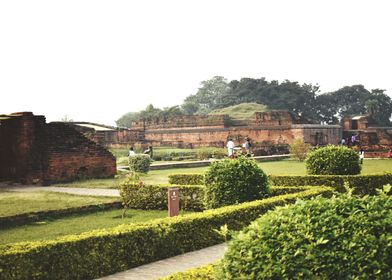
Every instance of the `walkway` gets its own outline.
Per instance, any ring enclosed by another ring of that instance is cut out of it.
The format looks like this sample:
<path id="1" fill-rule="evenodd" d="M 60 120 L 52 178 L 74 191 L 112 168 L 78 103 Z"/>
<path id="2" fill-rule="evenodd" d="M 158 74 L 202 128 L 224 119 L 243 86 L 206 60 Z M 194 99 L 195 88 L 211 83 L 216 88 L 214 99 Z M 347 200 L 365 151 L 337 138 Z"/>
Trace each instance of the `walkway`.
<path id="1" fill-rule="evenodd" d="M 182 272 L 192 268 L 194 268 L 212 263 L 222 258 L 225 250 L 225 244 L 221 244 L 180 255 L 144 265 L 122 272 L 101 278 L 98 279 L 103 280 L 143 280 L 158 279 L 172 274 L 178 272 Z"/>

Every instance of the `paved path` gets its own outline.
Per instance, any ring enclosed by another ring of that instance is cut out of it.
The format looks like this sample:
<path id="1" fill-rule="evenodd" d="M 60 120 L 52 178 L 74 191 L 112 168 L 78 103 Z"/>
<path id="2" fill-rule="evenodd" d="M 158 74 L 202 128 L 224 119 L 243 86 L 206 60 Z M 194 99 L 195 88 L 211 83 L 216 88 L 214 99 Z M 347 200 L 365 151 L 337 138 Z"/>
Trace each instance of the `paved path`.
<path id="1" fill-rule="evenodd" d="M 22 186 L 2 186 L 0 185 L 1 190 L 12 191 L 28 192 L 43 191 L 47 191 L 65 193 L 73 194 L 78 195 L 101 196 L 118 197 L 120 196 L 119 191 L 120 190 L 114 189 L 100 189 L 82 188 L 78 188 L 56 187 L 43 187 L 20 185 Z"/>
<path id="2" fill-rule="evenodd" d="M 221 244 L 213 246 L 204 249 L 187 253 L 181 255 L 144 265 L 122 272 L 101 278 L 98 279 L 103 280 L 143 280 L 158 279 L 172 274 L 177 272 L 181 272 L 191 268 L 194 268 L 212 263 L 222 258 L 225 248 L 225 244 Z"/>

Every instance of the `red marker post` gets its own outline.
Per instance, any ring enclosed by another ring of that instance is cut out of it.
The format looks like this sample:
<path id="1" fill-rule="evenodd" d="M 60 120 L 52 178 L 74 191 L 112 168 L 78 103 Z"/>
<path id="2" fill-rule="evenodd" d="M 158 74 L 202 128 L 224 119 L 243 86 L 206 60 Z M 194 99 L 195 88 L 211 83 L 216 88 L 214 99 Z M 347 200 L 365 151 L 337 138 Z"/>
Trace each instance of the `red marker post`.
<path id="1" fill-rule="evenodd" d="M 170 187 L 169 189 L 168 187 L 168 216 L 170 217 L 177 216 L 179 213 L 180 208 L 179 205 L 180 198 L 179 193 L 179 188 L 174 187 Z"/>

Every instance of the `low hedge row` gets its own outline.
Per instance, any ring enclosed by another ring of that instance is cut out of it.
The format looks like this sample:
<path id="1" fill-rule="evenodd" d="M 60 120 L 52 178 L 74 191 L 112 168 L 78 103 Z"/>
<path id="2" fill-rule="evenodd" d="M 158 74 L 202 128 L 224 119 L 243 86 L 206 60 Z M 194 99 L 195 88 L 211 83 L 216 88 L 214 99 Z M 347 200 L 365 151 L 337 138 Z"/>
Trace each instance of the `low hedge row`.
<path id="1" fill-rule="evenodd" d="M 264 213 L 278 206 L 294 202 L 297 198 L 306 199 L 320 194 L 327 195 L 332 194 L 332 189 L 327 187 L 306 187 L 305 191 L 245 203 L 172 218 L 167 218 L 148 223 L 124 225 L 109 229 L 96 230 L 78 235 L 72 235 L 49 241 L 17 243 L 0 247 L 0 279 L 91 279 L 110 274 L 143 264 L 187 252 L 207 247 L 224 241 L 222 236 L 215 230 L 226 224 L 230 230 L 239 230 Z"/>
<path id="2" fill-rule="evenodd" d="M 146 185 L 140 186 L 140 185 L 121 183 L 120 190 L 121 195 L 127 202 L 127 208 L 150 210 L 152 209 L 157 210 L 166 210 L 168 205 L 167 196 L 168 187 L 176 187 L 180 189 L 180 210 L 200 211 L 204 209 L 203 202 L 205 191 L 205 187 L 197 185 Z"/>
<path id="3" fill-rule="evenodd" d="M 204 178 L 205 178 L 204 174 L 168 174 L 169 184 L 192 185 L 204 185 Z"/>
<path id="4" fill-rule="evenodd" d="M 163 278 L 158 279 L 161 280 L 215 280 L 215 268 L 216 264 L 211 264 L 203 266 L 196 268 L 190 269 L 184 272 L 179 272 Z"/>
<path id="5" fill-rule="evenodd" d="M 383 185 L 392 184 L 392 173 L 385 173 L 383 174 L 361 175 L 305 175 L 301 176 L 293 175 L 282 176 L 278 175 L 269 175 L 269 181 L 271 185 L 280 186 L 302 186 L 306 185 L 311 186 L 321 186 L 321 185 L 334 187 L 339 191 L 345 191 L 344 185 L 346 181 L 350 187 L 355 189 L 353 193 L 363 195 L 369 194 L 371 195 L 376 194 L 376 189 L 380 189 Z M 204 174 L 171 174 L 169 177 L 169 182 L 173 184 L 180 184 L 191 185 L 194 183 L 203 184 L 204 178 Z"/>
<path id="6" fill-rule="evenodd" d="M 168 205 L 167 196 L 168 187 L 175 187 L 179 188 L 180 198 L 180 209 L 190 211 L 201 211 L 205 209 L 204 200 L 206 188 L 202 185 L 143 185 L 143 186 L 132 184 L 122 183 L 120 189 L 121 195 L 126 202 L 126 207 L 130 209 L 157 210 L 166 210 Z M 270 189 L 271 192 L 270 197 L 274 196 L 303 191 L 303 187 L 289 187 L 275 186 Z"/>
<path id="7" fill-rule="evenodd" d="M 276 176 L 270 175 L 269 179 L 272 185 L 298 186 L 309 185 L 317 186 L 320 185 L 335 187 L 334 188 L 339 191 L 345 191 L 344 183 L 348 183 L 349 187 L 354 189 L 354 194 L 365 195 L 373 195 L 377 193 L 376 189 L 381 189 L 384 185 L 388 184 L 392 184 L 392 173 L 383 173 L 385 174 L 363 175 L 317 175 L 295 176 Z"/>

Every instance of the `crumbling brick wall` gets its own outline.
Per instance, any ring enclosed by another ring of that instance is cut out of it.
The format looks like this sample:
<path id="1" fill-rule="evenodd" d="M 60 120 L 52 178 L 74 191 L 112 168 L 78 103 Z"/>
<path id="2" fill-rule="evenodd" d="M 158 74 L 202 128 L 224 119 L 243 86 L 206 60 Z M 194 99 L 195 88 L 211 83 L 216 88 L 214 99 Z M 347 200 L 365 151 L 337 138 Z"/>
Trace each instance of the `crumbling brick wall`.
<path id="1" fill-rule="evenodd" d="M 202 128 L 206 127 L 213 128 L 224 128 L 228 118 L 226 115 L 198 115 L 196 116 L 178 116 L 171 118 L 156 118 L 153 120 L 147 120 L 136 122 L 132 124 L 132 129 L 139 130 L 167 129 L 190 128 Z"/>
<path id="2" fill-rule="evenodd" d="M 65 181 L 82 178 L 103 178 L 113 176 L 116 172 L 116 162 L 114 156 L 108 151 L 96 143 L 88 139 L 78 132 L 71 126 L 71 125 L 60 123 L 49 123 L 47 126 L 47 170 L 45 176 L 45 181 Z"/>
<path id="3" fill-rule="evenodd" d="M 0 180 L 13 180 L 28 183 L 63 181 L 67 181 L 83 177 L 106 177 L 113 176 L 116 172 L 116 164 L 114 156 L 109 152 L 95 143 L 89 140 L 71 127 L 64 124 L 55 124 L 57 123 L 46 124 L 44 116 L 35 116 L 29 112 L 23 112 L 0 116 Z"/>

